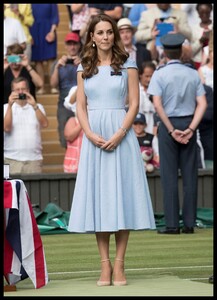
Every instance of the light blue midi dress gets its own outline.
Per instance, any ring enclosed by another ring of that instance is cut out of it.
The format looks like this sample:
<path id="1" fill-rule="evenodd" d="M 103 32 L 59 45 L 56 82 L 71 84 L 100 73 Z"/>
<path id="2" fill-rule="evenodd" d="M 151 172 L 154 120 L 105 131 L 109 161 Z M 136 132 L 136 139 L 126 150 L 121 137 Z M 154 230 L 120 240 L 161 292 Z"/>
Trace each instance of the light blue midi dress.
<path id="1" fill-rule="evenodd" d="M 68 231 L 82 233 L 107 232 L 114 232 L 125 229 L 132 230 L 155 229 L 155 221 L 144 165 L 141 155 L 138 141 L 132 127 L 114 151 L 106 151 L 95 146 L 84 134 L 82 143 L 79 163 L 69 220 Z M 100 135 L 106 139 L 108 139 L 121 127 L 126 114 L 125 108 L 125 104 L 128 88 L 128 77 L 127 68 L 137 68 L 135 62 L 129 58 L 122 67 L 121 74 L 117 75 L 113 75 L 113 70 L 111 66 L 98 66 L 99 72 L 90 78 L 84 80 L 84 87 L 88 105 L 88 117 L 90 126 L 93 132 Z M 78 72 L 83 70 L 81 65 L 79 65 L 77 71 Z"/>

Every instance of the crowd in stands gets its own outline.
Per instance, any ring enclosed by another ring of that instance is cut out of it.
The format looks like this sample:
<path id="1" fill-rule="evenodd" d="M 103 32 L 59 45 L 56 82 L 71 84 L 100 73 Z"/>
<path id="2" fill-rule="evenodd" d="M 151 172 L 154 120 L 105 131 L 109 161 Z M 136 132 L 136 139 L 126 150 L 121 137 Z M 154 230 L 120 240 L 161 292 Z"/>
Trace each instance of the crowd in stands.
<path id="1" fill-rule="evenodd" d="M 37 123 L 37 148 L 41 149 L 41 141 L 39 128 L 48 126 L 45 110 L 42 105 L 36 107 L 37 95 L 48 93 L 58 94 L 57 115 L 58 130 L 60 144 L 66 151 L 64 162 L 64 172 L 71 172 L 76 173 L 79 157 L 79 151 L 83 133 L 78 121 L 75 108 L 77 79 L 76 71 L 80 61 L 80 52 L 85 39 L 88 25 L 93 16 L 100 13 L 104 13 L 114 18 L 117 23 L 122 43 L 132 59 L 136 61 L 139 70 L 140 90 L 140 103 L 139 112 L 143 117 L 140 125 L 137 117 L 135 121 L 135 132 L 138 133 L 138 128 L 142 128 L 141 138 L 147 135 L 147 140 L 157 139 L 157 127 L 159 120 L 154 108 L 151 97 L 147 93 L 148 86 L 153 73 L 160 66 L 165 63 L 163 50 L 159 37 L 168 32 L 181 33 L 186 37 L 183 46 L 182 62 L 187 63 L 197 70 L 206 90 L 207 95 L 208 108 L 200 125 L 197 130 L 199 155 L 201 159 L 198 168 L 213 168 L 213 11 L 214 7 L 212 3 L 201 4 L 124 4 L 120 3 L 108 4 L 77 3 L 73 4 L 64 4 L 69 14 L 69 29 L 63 40 L 65 47 L 65 54 L 58 59 L 57 46 L 57 33 L 60 22 L 58 4 L 4 4 L 4 115 L 9 116 L 9 110 L 13 109 L 13 114 L 20 107 L 24 110 L 26 104 L 31 114 L 36 113 L 35 127 Z M 24 90 L 28 95 L 24 102 L 19 99 L 14 101 L 13 87 L 22 85 L 26 85 Z M 19 155 L 19 151 L 10 156 L 7 139 L 4 145 L 4 161 L 15 160 Z M 45 91 L 45 61 L 49 72 L 50 91 Z M 160 168 L 157 145 L 155 151 L 157 160 L 153 168 Z M 27 147 L 26 151 L 32 152 L 32 146 L 28 143 L 22 142 Z M 40 120 L 42 114 L 46 121 L 43 125 Z M 5 135 L 9 137 L 8 128 L 4 129 Z M 42 158 L 41 153 L 36 158 L 41 162 Z M 29 139 L 29 135 L 23 135 L 23 139 Z M 33 153 L 29 158 L 35 160 Z M 17 125 L 11 120 L 12 127 Z M 20 121 L 23 117 L 20 109 Z M 23 154 L 23 161 L 27 160 Z M 29 172 L 28 167 L 25 172 Z"/>

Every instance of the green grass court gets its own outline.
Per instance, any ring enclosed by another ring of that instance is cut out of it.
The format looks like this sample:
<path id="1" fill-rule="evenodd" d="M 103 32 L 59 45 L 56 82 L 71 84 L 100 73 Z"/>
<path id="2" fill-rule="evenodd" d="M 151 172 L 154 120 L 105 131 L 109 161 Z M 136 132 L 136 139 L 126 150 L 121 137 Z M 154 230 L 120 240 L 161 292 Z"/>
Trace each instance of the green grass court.
<path id="1" fill-rule="evenodd" d="M 68 295 L 72 296 L 77 295 L 96 295 L 106 296 L 113 295 L 141 295 L 145 296 L 149 295 L 156 296 L 163 295 L 208 296 L 213 295 L 213 285 L 208 282 L 209 276 L 213 274 L 213 228 L 195 228 L 195 234 L 165 235 L 161 235 L 157 234 L 156 230 L 138 231 L 131 231 L 126 256 L 125 269 L 128 282 L 128 285 L 124 287 L 97 287 L 96 282 L 100 274 L 100 260 L 94 234 L 74 234 L 70 233 L 64 234 L 41 235 L 44 247 L 49 278 L 49 283 L 41 289 L 35 290 L 30 278 L 17 283 L 17 292 L 4 293 L 8 296 L 47 296 Z M 110 259 L 113 263 L 115 252 L 114 236 L 112 234 L 111 239 Z"/>

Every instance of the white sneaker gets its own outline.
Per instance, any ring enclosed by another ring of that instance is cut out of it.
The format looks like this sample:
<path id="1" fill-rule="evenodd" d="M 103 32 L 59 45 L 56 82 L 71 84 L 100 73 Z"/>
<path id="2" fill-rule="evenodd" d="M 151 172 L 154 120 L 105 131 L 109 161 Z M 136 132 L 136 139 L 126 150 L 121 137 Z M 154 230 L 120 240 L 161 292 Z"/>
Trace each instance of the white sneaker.
<path id="1" fill-rule="evenodd" d="M 56 94 L 60 92 L 55 88 L 51 88 L 51 94 Z"/>
<path id="2" fill-rule="evenodd" d="M 45 93 L 45 92 L 44 88 L 40 88 L 36 93 L 37 95 L 41 95 Z"/>

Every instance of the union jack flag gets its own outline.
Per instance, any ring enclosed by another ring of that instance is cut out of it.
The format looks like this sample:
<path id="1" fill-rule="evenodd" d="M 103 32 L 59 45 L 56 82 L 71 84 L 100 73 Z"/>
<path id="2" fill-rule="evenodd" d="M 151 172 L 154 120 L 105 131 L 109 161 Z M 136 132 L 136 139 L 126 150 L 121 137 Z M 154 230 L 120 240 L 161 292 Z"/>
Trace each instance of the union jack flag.
<path id="1" fill-rule="evenodd" d="M 25 186 L 22 180 L 15 179 L 17 180 L 4 180 L 4 224 L 5 228 L 4 233 L 4 276 L 8 283 L 8 284 L 13 285 L 22 280 L 28 277 L 32 280 L 35 288 L 40 288 L 44 286 L 48 283 L 48 276 L 44 250 L 41 238 L 34 215 L 29 197 Z"/>

